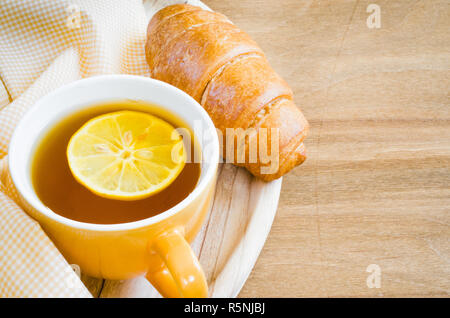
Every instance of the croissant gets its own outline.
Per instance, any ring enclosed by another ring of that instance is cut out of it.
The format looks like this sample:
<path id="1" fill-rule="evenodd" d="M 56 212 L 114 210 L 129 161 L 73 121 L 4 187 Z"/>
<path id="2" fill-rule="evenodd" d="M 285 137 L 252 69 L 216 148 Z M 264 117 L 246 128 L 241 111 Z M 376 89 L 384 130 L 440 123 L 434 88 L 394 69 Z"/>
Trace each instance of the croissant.
<path id="1" fill-rule="evenodd" d="M 195 6 L 184 4 L 178 4 L 166 7 L 155 14 L 148 26 L 145 51 L 152 77 L 174 85 L 189 94 L 203 106 L 212 119 L 215 125 L 225 138 L 223 145 L 223 156 L 230 162 L 246 168 L 254 175 L 266 181 L 277 179 L 305 160 L 305 148 L 303 142 L 309 126 L 302 113 L 293 102 L 293 93 L 285 81 L 272 69 L 260 47 L 244 32 L 239 29 L 225 16 L 219 13 L 207 11 Z"/>

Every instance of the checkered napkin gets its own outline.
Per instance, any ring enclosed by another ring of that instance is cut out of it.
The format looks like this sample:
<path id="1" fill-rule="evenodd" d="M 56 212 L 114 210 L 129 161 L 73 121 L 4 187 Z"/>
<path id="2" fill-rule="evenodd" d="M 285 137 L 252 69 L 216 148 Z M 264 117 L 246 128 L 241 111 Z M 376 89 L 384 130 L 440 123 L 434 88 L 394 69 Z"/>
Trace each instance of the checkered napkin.
<path id="1" fill-rule="evenodd" d="M 103 74 L 121 73 L 148 76 L 149 72 L 144 53 L 146 27 L 150 16 L 166 5 L 186 1 L 126 0 L 27 0 L 0 0 L 0 297 L 92 297 L 76 274 L 38 224 L 22 210 L 7 169 L 7 157 L 8 145 L 14 128 L 24 113 L 41 97 L 58 87 L 81 78 Z M 199 1 L 187 1 L 193 4 L 202 5 Z"/>

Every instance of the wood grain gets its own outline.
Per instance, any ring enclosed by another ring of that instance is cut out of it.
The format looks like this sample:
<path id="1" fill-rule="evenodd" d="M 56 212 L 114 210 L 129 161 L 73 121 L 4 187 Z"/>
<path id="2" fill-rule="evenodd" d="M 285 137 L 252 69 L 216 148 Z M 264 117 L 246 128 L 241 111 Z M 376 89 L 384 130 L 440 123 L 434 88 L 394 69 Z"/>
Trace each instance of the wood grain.
<path id="1" fill-rule="evenodd" d="M 294 0 L 264 1 L 245 0 L 237 1 L 205 0 L 209 7 L 225 14 L 240 27 L 245 30 L 261 45 L 275 69 L 288 81 L 296 95 L 295 100 L 311 123 L 311 132 L 306 142 L 309 157 L 306 162 L 284 178 L 278 211 L 271 233 L 256 265 L 241 293 L 240 297 L 417 296 L 448 296 L 450 292 L 450 84 L 450 1 L 298 1 Z M 381 29 L 368 29 L 366 7 L 371 3 L 377 3 L 381 9 Z M 367 288 L 368 264 L 378 264 L 381 269 L 381 288 Z"/>

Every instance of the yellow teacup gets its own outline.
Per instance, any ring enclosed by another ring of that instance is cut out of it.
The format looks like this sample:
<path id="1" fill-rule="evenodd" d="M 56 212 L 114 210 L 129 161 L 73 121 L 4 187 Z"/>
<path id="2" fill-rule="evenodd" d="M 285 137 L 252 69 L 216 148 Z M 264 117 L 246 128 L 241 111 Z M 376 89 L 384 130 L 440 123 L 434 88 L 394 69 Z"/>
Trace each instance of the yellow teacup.
<path id="1" fill-rule="evenodd" d="M 21 197 L 22 204 L 30 215 L 38 221 L 65 257 L 68 262 L 79 265 L 82 271 L 88 275 L 108 279 L 127 279 L 143 274 L 164 297 L 207 297 L 208 289 L 204 274 L 195 255 L 188 244 L 198 232 L 209 209 L 214 192 L 219 155 L 219 145 L 216 130 L 209 116 L 195 100 L 180 90 L 166 83 L 143 77 L 124 75 L 107 75 L 81 80 L 63 87 L 40 99 L 18 124 L 11 141 L 9 152 L 9 167 L 13 182 Z M 191 127 L 200 127 L 204 133 L 196 136 L 202 152 L 201 173 L 197 186 L 190 195 L 171 209 L 152 217 L 134 222 L 113 225 L 83 223 L 66 218 L 53 212 L 40 201 L 33 188 L 30 173 L 30 165 L 34 149 L 39 138 L 48 128 L 74 113 L 90 107 L 102 101 L 128 99 L 143 101 L 157 105 L 178 116 Z"/>

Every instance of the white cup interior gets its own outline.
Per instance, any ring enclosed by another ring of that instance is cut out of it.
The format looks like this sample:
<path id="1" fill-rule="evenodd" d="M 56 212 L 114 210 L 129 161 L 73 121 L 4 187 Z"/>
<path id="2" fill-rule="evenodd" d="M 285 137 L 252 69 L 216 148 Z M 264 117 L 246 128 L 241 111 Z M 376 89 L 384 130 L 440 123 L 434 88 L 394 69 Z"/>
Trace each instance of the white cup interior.
<path id="1" fill-rule="evenodd" d="M 81 80 L 62 87 L 43 97 L 29 110 L 18 124 L 11 140 L 9 151 L 9 167 L 14 184 L 21 195 L 34 209 L 59 222 L 78 228 L 97 230 L 123 230 L 147 225 L 158 221 L 180 211 L 191 201 L 203 192 L 208 184 L 215 176 L 219 158 L 219 144 L 217 135 L 214 125 L 205 110 L 192 98 L 182 91 L 166 83 L 148 78 L 129 75 L 104 75 Z M 39 140 L 52 126 L 70 115 L 88 108 L 103 101 L 119 100 L 128 99 L 155 104 L 176 115 L 192 128 L 199 127 L 195 134 L 202 153 L 201 174 L 196 187 L 190 195 L 171 209 L 150 218 L 134 222 L 119 224 L 94 224 L 75 221 L 56 214 L 43 204 L 34 191 L 31 178 L 31 163 L 33 154 Z"/>

